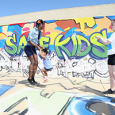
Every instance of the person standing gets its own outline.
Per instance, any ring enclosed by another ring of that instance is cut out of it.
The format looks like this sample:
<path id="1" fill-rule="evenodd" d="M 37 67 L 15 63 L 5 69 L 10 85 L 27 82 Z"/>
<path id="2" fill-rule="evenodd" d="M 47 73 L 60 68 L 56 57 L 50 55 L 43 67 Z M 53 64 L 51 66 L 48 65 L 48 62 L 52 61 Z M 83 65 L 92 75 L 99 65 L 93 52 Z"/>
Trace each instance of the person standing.
<path id="1" fill-rule="evenodd" d="M 115 19 L 111 21 L 111 29 L 113 32 L 109 39 L 106 39 L 99 36 L 96 36 L 96 39 L 101 41 L 104 45 L 108 45 L 108 50 L 107 48 L 108 56 L 108 67 L 110 79 L 110 89 L 109 89 L 106 91 L 102 93 L 107 94 L 114 94 L 115 92 Z"/>
<path id="2" fill-rule="evenodd" d="M 45 48 L 41 46 L 39 42 L 40 38 L 41 38 L 42 34 L 41 30 L 43 29 L 43 20 L 40 19 L 36 21 L 36 27 L 35 27 L 29 31 L 28 40 L 27 39 L 27 44 L 24 49 L 25 52 L 27 56 L 30 61 L 29 72 L 29 76 L 28 80 L 30 84 L 34 85 L 37 84 L 37 83 L 34 78 L 35 77 L 36 69 L 37 71 L 38 61 L 38 56 L 36 50 L 40 50 L 40 48 Z"/>

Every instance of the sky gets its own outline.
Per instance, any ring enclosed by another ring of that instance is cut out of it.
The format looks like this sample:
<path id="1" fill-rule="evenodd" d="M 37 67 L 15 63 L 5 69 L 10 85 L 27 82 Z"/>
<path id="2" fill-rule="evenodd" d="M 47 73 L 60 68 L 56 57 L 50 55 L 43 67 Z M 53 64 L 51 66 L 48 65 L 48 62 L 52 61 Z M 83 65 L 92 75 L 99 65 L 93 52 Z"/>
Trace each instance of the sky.
<path id="1" fill-rule="evenodd" d="M 15 15 L 27 13 L 36 12 L 49 10 L 60 9 L 67 8 L 80 7 L 87 6 L 98 5 L 107 4 L 111 4 L 115 3 L 115 0 L 0 0 L 0 17 Z"/>

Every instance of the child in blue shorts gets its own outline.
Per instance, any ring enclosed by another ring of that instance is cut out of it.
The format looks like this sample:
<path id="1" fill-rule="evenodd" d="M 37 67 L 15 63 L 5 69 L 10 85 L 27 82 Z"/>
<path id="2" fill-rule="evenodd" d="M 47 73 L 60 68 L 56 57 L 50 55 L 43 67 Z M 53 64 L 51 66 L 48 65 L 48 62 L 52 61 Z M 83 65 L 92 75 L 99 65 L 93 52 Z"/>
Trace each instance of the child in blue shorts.
<path id="1" fill-rule="evenodd" d="M 40 55 L 43 59 L 44 68 L 41 69 L 41 73 L 43 74 L 43 82 L 47 82 L 48 81 L 48 77 L 47 79 L 48 75 L 47 72 L 52 70 L 53 67 L 52 67 L 49 57 L 48 53 L 47 48 L 41 50 L 40 48 Z"/>

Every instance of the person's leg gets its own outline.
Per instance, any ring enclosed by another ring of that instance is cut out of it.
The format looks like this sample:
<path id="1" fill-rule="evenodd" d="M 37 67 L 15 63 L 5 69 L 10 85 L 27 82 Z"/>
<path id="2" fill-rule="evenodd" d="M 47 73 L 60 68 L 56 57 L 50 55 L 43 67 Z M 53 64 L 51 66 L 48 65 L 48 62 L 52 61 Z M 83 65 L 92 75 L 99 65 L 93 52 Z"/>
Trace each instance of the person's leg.
<path id="1" fill-rule="evenodd" d="M 48 72 L 47 70 L 46 73 L 45 73 L 48 78 L 48 76 L 47 72 Z"/>
<path id="2" fill-rule="evenodd" d="M 34 56 L 32 55 L 29 57 L 28 58 L 30 61 L 29 72 L 29 76 L 28 81 L 32 84 L 34 85 L 33 81 L 32 83 L 32 78 L 34 67 Z"/>
<path id="3" fill-rule="evenodd" d="M 45 69 L 44 73 L 45 71 L 45 75 L 47 78 L 48 80 L 48 76 L 47 72 L 53 70 L 52 69 L 51 67 L 51 69 L 47 69 L 47 71 Z"/>
<path id="4" fill-rule="evenodd" d="M 110 73 L 112 73 L 111 80 L 111 90 L 114 91 L 115 89 L 115 65 L 112 65 L 111 68 L 112 72 Z"/>
<path id="5" fill-rule="evenodd" d="M 37 72 L 38 62 L 38 56 L 35 54 L 33 54 L 34 59 L 34 63 L 33 70 L 32 78 L 34 82 L 34 83 L 38 84 L 37 83 L 34 78 L 35 76 L 36 70 Z"/>
<path id="6" fill-rule="evenodd" d="M 43 75 L 43 81 L 46 82 L 48 81 L 47 76 L 47 71 L 43 68 L 42 67 L 41 72 Z"/>
<path id="7" fill-rule="evenodd" d="M 112 86 L 112 78 L 113 80 L 112 73 L 112 66 L 110 65 L 108 65 L 108 69 L 110 78 L 110 89 Z"/>
<path id="8" fill-rule="evenodd" d="M 45 75 L 43 79 L 44 79 L 44 82 L 47 82 L 48 81 L 48 77 L 47 72 L 49 72 L 45 70 L 45 72 L 44 70 Z"/>
<path id="9" fill-rule="evenodd" d="M 102 93 L 107 94 L 113 94 L 114 93 L 115 83 L 115 76 L 114 78 L 115 74 L 115 66 L 113 65 L 108 65 L 108 69 L 110 78 L 110 89 L 109 89 L 106 91 Z"/>
<path id="10" fill-rule="evenodd" d="M 42 67 L 41 72 L 43 75 L 44 76 L 48 75 L 47 74 L 46 70 L 43 68 Z"/>
<path id="11" fill-rule="evenodd" d="M 32 79 L 32 77 L 34 73 L 34 65 L 35 61 L 34 54 L 36 53 L 37 55 L 35 48 L 36 47 L 31 46 L 27 45 L 29 46 L 25 46 L 24 49 L 25 52 L 27 56 L 30 61 L 29 72 L 29 76 L 28 80 L 31 84 L 35 85 L 35 84 Z"/>

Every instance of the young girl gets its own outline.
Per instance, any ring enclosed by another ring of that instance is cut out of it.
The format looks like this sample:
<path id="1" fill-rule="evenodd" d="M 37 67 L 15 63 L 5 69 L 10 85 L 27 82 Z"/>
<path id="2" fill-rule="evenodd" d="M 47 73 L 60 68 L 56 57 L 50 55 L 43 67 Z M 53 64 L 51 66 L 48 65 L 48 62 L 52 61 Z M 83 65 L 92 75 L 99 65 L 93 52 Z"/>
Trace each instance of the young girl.
<path id="1" fill-rule="evenodd" d="M 40 51 L 40 55 L 43 59 L 44 68 L 41 69 L 41 73 L 43 74 L 43 82 L 47 82 L 48 81 L 47 77 L 47 75 L 48 77 L 47 72 L 52 70 L 53 67 L 52 66 L 49 58 L 47 49 L 46 48 L 41 50 Z"/>
<path id="2" fill-rule="evenodd" d="M 99 36 L 96 36 L 96 39 L 101 41 L 104 45 L 108 45 L 108 50 L 107 48 L 108 54 L 108 67 L 110 78 L 110 89 L 109 89 L 106 91 L 102 93 L 107 94 L 114 94 L 115 92 L 115 19 L 111 21 L 111 30 L 114 31 L 109 39 L 106 39 Z"/>

